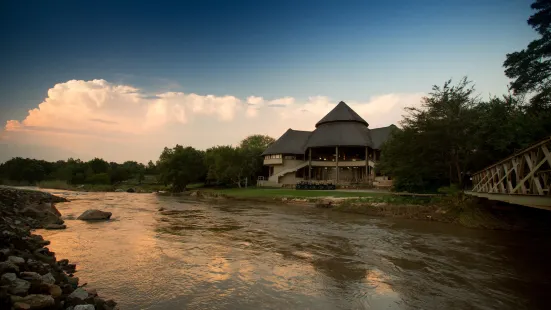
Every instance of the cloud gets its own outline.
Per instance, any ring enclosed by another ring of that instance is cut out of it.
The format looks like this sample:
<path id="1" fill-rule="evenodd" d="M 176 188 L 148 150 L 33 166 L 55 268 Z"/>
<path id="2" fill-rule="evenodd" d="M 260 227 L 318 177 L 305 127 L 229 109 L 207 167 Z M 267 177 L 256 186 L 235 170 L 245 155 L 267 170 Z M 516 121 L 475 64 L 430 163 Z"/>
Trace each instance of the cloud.
<path id="1" fill-rule="evenodd" d="M 72 80 L 57 84 L 48 91 L 47 97 L 22 120 L 8 120 L 0 134 L 0 140 L 7 144 L 34 145 L 70 151 L 87 159 L 97 156 L 116 161 L 131 160 L 145 161 L 157 158 L 163 147 L 177 144 L 188 145 L 203 149 L 214 145 L 235 144 L 248 135 L 258 133 L 279 137 L 287 129 L 312 130 L 316 122 L 334 107 L 338 101 L 324 96 L 314 96 L 302 101 L 292 97 L 269 99 L 253 95 L 243 100 L 230 95 L 219 96 L 177 92 L 146 93 L 135 87 L 110 83 L 104 80 Z M 365 101 L 344 100 L 374 128 L 399 123 L 405 106 L 419 105 L 422 93 L 408 94 L 389 94 L 373 97 Z M 40 158 L 41 153 L 21 155 Z"/>

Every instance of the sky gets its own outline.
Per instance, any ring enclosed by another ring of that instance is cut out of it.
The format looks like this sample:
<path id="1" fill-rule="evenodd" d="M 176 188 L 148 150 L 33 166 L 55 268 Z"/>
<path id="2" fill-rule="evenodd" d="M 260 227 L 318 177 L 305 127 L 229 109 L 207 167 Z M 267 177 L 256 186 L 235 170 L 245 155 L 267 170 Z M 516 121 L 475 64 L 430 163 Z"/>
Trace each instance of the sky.
<path id="1" fill-rule="evenodd" d="M 53 160 L 79 157 L 84 160 L 100 157 L 110 161 L 156 160 L 165 146 L 188 145 L 201 149 L 216 145 L 235 145 L 249 134 L 266 134 L 278 139 L 287 129 L 309 130 L 341 100 L 346 102 L 374 128 L 400 123 L 405 106 L 418 106 L 434 84 L 442 85 L 448 79 L 458 80 L 465 75 L 474 82 L 481 97 L 506 94 L 509 81 L 504 75 L 502 66 L 506 54 L 523 48 L 537 35 L 525 22 L 532 13 L 528 0 L 488 0 L 438 1 L 429 0 L 363 1 L 301 0 L 295 1 L 158 1 L 1 1 L 0 10 L 0 163 L 14 156 Z"/>

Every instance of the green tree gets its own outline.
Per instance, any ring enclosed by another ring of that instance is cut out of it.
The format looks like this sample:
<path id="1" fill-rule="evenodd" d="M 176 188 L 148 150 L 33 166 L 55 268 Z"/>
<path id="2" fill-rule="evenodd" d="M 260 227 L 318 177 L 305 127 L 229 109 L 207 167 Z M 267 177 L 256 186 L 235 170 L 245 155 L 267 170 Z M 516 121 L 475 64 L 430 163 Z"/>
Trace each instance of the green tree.
<path id="1" fill-rule="evenodd" d="M 406 109 L 409 113 L 402 122 L 403 131 L 394 134 L 391 138 L 383 147 L 381 161 L 378 165 L 380 170 L 395 177 L 396 188 L 402 190 L 419 190 L 441 185 L 446 178 L 451 183 L 462 184 L 469 160 L 474 148 L 471 138 L 474 133 L 474 121 L 477 117 L 476 112 L 473 108 L 478 101 L 474 94 L 473 84 L 464 77 L 459 83 L 453 86 L 450 79 L 441 87 L 435 85 L 429 95 L 424 97 L 420 108 L 412 107 Z"/>
<path id="2" fill-rule="evenodd" d="M 271 144 L 275 142 L 275 139 L 269 136 L 256 134 L 249 136 L 242 140 L 239 146 L 240 152 L 240 156 L 243 160 L 241 166 L 242 176 L 250 179 L 251 181 L 256 182 L 258 175 L 262 175 L 263 163 L 263 159 L 261 155 Z"/>
<path id="3" fill-rule="evenodd" d="M 504 64 L 506 76 L 512 79 L 510 87 L 516 94 L 532 94 L 531 103 L 534 109 L 550 109 L 551 95 L 551 26 L 551 0 L 536 0 L 530 7 L 537 12 L 529 17 L 528 24 L 537 31 L 540 36 L 539 38 L 530 42 L 526 48 L 520 51 L 507 54 Z"/>
<path id="4" fill-rule="evenodd" d="M 237 148 L 230 146 L 218 146 L 207 149 L 205 153 L 205 164 L 207 167 L 207 181 L 210 183 L 215 183 L 219 185 L 238 185 L 240 188 L 244 178 L 246 176 L 247 160 L 243 151 L 241 148 Z"/>
<path id="5" fill-rule="evenodd" d="M 205 177 L 207 171 L 204 164 L 204 153 L 191 147 L 184 147 L 180 145 L 177 145 L 172 149 L 165 147 L 161 154 L 157 165 L 160 173 L 159 176 L 160 181 L 166 184 L 170 184 L 173 191 L 180 192 L 184 190 L 188 184 L 199 181 Z"/>

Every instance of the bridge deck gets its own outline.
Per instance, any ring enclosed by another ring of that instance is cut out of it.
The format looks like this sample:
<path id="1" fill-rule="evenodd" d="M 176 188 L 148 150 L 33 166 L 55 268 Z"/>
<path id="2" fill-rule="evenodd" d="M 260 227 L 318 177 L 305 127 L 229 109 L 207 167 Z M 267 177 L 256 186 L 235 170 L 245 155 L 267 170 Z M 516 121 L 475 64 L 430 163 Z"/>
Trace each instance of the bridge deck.
<path id="1" fill-rule="evenodd" d="M 551 196 L 529 195 L 508 194 L 498 193 L 489 193 L 479 192 L 465 191 L 465 194 L 482 198 L 486 198 L 490 200 L 501 201 L 513 204 L 542 209 L 551 210 Z"/>

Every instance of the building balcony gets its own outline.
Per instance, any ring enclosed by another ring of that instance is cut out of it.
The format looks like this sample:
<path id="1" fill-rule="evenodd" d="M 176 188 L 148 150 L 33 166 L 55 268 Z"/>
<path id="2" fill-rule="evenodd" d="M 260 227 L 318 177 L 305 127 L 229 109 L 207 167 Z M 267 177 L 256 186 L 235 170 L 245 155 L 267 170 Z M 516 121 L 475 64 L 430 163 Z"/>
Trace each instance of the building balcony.
<path id="1" fill-rule="evenodd" d="M 338 162 L 338 166 L 340 167 L 344 167 L 348 166 L 349 167 L 365 167 L 366 165 L 366 161 L 364 160 L 360 160 L 356 161 L 340 161 Z M 312 160 L 311 166 L 315 166 L 330 167 L 335 167 L 337 164 L 335 161 L 319 161 Z"/>
<path id="2" fill-rule="evenodd" d="M 366 161 L 364 160 L 357 160 L 355 161 L 340 161 L 338 162 L 338 166 L 341 167 L 365 167 L 366 165 Z M 312 160 L 311 164 L 312 166 L 325 167 L 335 167 L 337 164 L 335 161 L 328 161 Z M 373 167 L 374 166 L 374 162 L 370 160 L 369 162 L 369 166 Z"/>
<path id="3" fill-rule="evenodd" d="M 268 159 L 264 159 L 263 165 L 278 165 L 283 164 L 283 158 L 270 158 Z"/>

